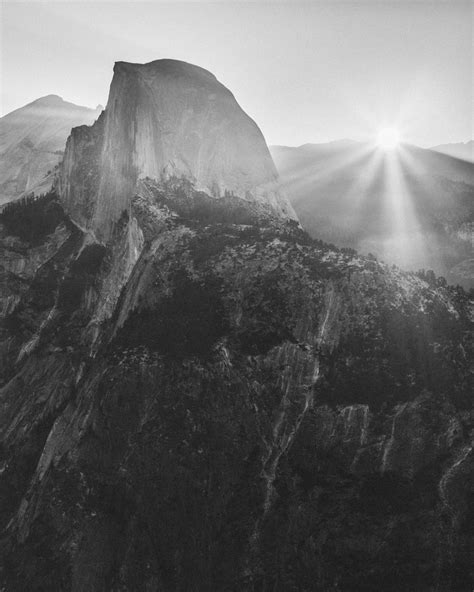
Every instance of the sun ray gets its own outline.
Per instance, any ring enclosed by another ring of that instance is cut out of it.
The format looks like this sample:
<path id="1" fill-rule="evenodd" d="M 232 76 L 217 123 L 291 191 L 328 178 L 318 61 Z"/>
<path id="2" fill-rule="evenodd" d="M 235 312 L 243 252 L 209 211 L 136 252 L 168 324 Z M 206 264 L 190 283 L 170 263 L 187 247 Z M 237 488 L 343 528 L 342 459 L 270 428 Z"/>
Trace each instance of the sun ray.
<path id="1" fill-rule="evenodd" d="M 395 262 L 402 267 L 412 269 L 419 267 L 419 262 L 426 260 L 426 248 L 422 229 L 418 219 L 411 194 L 405 178 L 403 163 L 400 153 L 387 153 L 386 158 L 386 167 L 385 171 L 387 187 L 386 196 L 387 216 L 391 223 L 391 231 L 385 242 L 384 249 L 386 253 L 386 258 Z"/>
<path id="2" fill-rule="evenodd" d="M 308 165 L 297 169 L 292 175 L 288 175 L 287 178 L 291 186 L 292 191 L 297 194 L 298 190 L 308 184 L 312 184 L 316 181 L 321 182 L 331 178 L 361 161 L 365 159 L 372 153 L 373 149 L 370 145 L 363 143 L 359 143 L 347 150 L 347 156 L 338 151 L 333 157 L 325 157 L 321 159 L 321 163 L 318 164 L 317 155 L 311 158 Z"/>

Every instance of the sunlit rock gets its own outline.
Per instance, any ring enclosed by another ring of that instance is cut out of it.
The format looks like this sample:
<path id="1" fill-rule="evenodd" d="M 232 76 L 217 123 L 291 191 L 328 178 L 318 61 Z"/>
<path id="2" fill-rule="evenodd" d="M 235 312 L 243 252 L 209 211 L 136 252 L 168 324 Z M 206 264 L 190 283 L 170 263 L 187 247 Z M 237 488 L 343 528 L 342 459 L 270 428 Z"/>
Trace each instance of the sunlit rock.
<path id="1" fill-rule="evenodd" d="M 295 218 L 294 212 L 279 189 L 277 173 L 263 136 L 255 122 L 241 109 L 234 97 L 210 72 L 187 63 L 173 60 L 159 60 L 148 64 L 116 63 L 105 113 L 93 127 L 75 129 L 68 141 L 58 186 L 62 198 L 69 213 L 80 225 L 90 228 L 99 236 L 108 240 L 113 224 L 130 205 L 140 179 L 150 178 L 159 181 L 171 178 L 187 178 L 197 189 L 217 199 L 233 195 L 247 202 L 258 204 L 262 210 L 284 219 Z"/>

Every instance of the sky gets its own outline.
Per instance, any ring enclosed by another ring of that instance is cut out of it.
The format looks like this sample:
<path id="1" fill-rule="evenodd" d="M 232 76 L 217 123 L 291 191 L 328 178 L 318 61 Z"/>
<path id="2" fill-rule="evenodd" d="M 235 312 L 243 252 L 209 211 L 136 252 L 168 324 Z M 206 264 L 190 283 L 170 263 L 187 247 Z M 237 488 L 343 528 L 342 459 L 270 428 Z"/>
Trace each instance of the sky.
<path id="1" fill-rule="evenodd" d="M 473 3 L 460 0 L 399 0 L 284 2 L 267 1 L 173 2 L 67 2 L 23 2 L 3 0 L 1 7 L 0 111 L 3 115 L 39 97 L 56 93 L 66 100 L 86 106 L 106 105 L 114 61 L 146 62 L 166 57 L 188 61 L 212 71 L 234 94 L 241 107 L 259 124 L 269 144 L 300 145 L 309 142 L 326 142 L 342 138 L 369 139 L 382 127 L 398 127 L 404 141 L 426 147 L 449 142 L 467 141 L 473 137 Z"/>

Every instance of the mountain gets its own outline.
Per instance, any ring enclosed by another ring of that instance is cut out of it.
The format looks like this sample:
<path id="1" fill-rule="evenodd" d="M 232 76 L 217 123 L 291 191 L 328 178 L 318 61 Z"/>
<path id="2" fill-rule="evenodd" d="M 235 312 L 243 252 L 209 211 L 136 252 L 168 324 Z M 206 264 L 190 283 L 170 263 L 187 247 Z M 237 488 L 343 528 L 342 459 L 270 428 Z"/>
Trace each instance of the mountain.
<path id="1" fill-rule="evenodd" d="M 430 150 L 445 154 L 465 161 L 474 162 L 474 140 L 469 140 L 471 141 L 457 143 L 453 143 L 435 146 L 429 149 Z"/>
<path id="2" fill-rule="evenodd" d="M 77 221 L 106 237 L 114 223 L 129 206 L 131 197 L 147 178 L 160 180 L 184 176 L 195 184 L 196 189 L 204 191 L 217 199 L 232 194 L 250 203 L 256 203 L 285 217 L 294 217 L 294 213 L 284 197 L 280 195 L 277 184 L 277 173 L 262 134 L 256 124 L 242 111 L 231 92 L 218 82 L 214 75 L 199 67 L 171 60 L 159 60 L 144 65 L 116 62 L 106 112 L 91 129 L 85 127 L 74 130 L 68 141 L 61 171 L 59 190 L 67 209 Z M 94 166 L 90 179 L 83 180 L 83 169 Z"/>
<path id="3" fill-rule="evenodd" d="M 51 186 L 55 169 L 62 157 L 66 141 L 73 127 L 84 124 L 91 124 L 98 116 L 102 108 L 98 106 L 95 110 L 73 104 L 55 95 L 49 95 L 38 99 L 0 118 L 0 204 L 16 199 L 24 194 L 35 190 L 39 193 L 47 191 Z"/>
<path id="4" fill-rule="evenodd" d="M 332 247 L 305 234 L 286 202 L 259 131 L 209 73 L 188 64 L 168 60 L 147 65 L 117 64 L 107 107 L 95 125 L 73 129 L 54 189 L 42 197 L 19 200 L 0 212 L 2 322 L 0 326 L 1 389 L 0 394 L 0 587 L 9 591 L 67 590 L 97 592 L 106 590 L 371 591 L 469 590 L 473 579 L 473 413 L 469 363 L 472 358 L 470 301 L 465 292 L 427 274 L 420 277 L 348 250 Z M 110 179 L 113 170 L 123 180 L 118 185 Z M 238 153 L 250 148 L 252 157 Z"/>
<path id="5" fill-rule="evenodd" d="M 412 270 L 431 269 L 451 282 L 470 287 L 474 286 L 473 264 L 474 166 L 462 160 L 410 145 L 402 145 L 398 151 L 385 153 L 372 145 L 346 140 L 323 144 L 309 144 L 294 148 L 281 146 L 271 146 L 271 151 L 286 191 L 303 226 L 312 236 L 340 246 L 352 248 L 367 254 L 372 253 L 387 261 Z"/>

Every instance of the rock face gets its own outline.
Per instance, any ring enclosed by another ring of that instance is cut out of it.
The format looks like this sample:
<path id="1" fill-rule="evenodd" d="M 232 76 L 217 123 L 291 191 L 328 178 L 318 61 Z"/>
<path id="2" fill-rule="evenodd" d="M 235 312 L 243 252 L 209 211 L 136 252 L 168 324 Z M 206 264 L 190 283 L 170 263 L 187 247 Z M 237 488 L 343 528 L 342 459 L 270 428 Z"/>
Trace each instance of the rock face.
<path id="1" fill-rule="evenodd" d="M 159 60 L 146 64 L 116 63 L 105 114 L 91 129 L 81 128 L 74 130 L 68 141 L 59 183 L 59 192 L 71 217 L 103 238 L 109 238 L 113 224 L 129 206 L 142 178 L 158 180 L 185 177 L 193 182 L 197 188 L 216 198 L 231 194 L 250 202 L 255 202 L 278 216 L 294 218 L 294 213 L 278 189 L 276 170 L 263 137 L 257 125 L 240 108 L 231 92 L 218 82 L 214 75 L 194 65 L 173 60 Z M 84 179 L 82 173 L 85 166 L 89 171 L 90 179 Z"/>
<path id="2" fill-rule="evenodd" d="M 29 192 L 44 193 L 50 189 L 53 181 L 53 173 L 62 157 L 67 139 L 73 127 L 84 124 L 90 124 L 99 116 L 101 106 L 94 110 L 67 102 L 57 95 L 48 95 L 10 113 L 0 119 L 0 204 L 16 199 Z"/>
<path id="3" fill-rule="evenodd" d="M 55 192 L 38 199 L 20 201 L 0 213 L 2 246 L 20 252 L 5 259 L 3 276 L 15 279 L 2 294 L 5 305 L 0 330 L 1 379 L 0 400 L 0 588 L 12 592 L 58 590 L 79 592 L 132 591 L 353 592 L 464 592 L 472 588 L 474 423 L 470 367 L 472 352 L 470 302 L 463 290 L 429 282 L 347 249 L 339 250 L 307 236 L 293 219 L 254 196 L 206 192 L 188 173 L 137 180 L 124 212 L 101 232 L 94 199 L 66 215 Z M 80 161 L 64 163 L 78 196 L 87 197 L 84 186 L 111 182 L 103 148 L 106 114 L 91 128 L 75 129 L 67 148 Z M 127 163 L 126 154 L 112 157 Z"/>
<path id="4" fill-rule="evenodd" d="M 153 590 L 306 590 L 467 591 L 472 582 L 474 454 L 473 450 L 474 416 L 469 374 L 469 300 L 459 289 L 434 288 L 415 276 L 310 240 L 299 228 L 210 222 L 207 209 L 200 220 L 196 212 L 172 211 L 173 196 L 159 192 L 133 199 L 129 217 L 121 218 L 106 248 L 70 223 L 64 236 L 63 223 L 30 252 L 35 261 L 29 268 L 14 262 L 17 275 L 25 273 L 26 285 L 17 291 L 2 326 L 3 387 L 0 391 L 2 526 L 0 581 L 6 590 Z M 12 245 L 16 228 L 10 219 L 3 242 Z"/>

